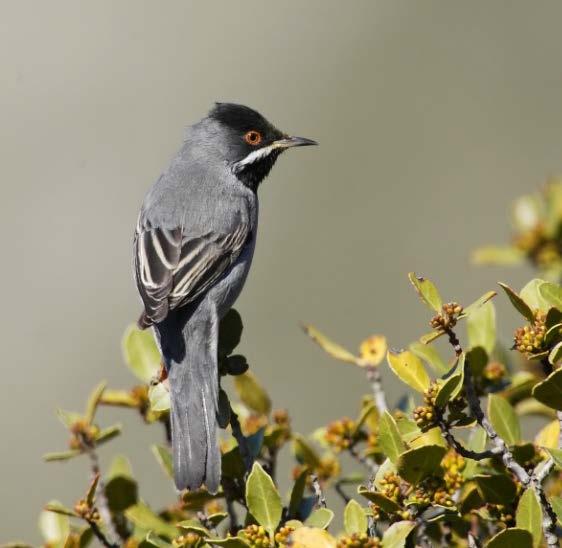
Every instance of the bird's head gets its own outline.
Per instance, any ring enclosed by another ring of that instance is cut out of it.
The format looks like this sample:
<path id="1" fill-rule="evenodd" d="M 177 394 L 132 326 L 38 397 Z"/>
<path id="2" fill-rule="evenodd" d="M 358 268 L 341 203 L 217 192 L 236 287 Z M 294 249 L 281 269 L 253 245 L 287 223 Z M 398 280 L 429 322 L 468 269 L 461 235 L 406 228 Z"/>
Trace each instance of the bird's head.
<path id="1" fill-rule="evenodd" d="M 270 171 L 279 155 L 289 148 L 301 146 L 317 145 L 315 141 L 306 138 L 290 136 L 280 131 L 260 114 L 251 108 L 241 105 L 229 103 L 217 103 L 208 116 L 208 120 L 217 125 L 223 139 L 223 152 L 225 160 L 239 180 L 254 191 Z"/>

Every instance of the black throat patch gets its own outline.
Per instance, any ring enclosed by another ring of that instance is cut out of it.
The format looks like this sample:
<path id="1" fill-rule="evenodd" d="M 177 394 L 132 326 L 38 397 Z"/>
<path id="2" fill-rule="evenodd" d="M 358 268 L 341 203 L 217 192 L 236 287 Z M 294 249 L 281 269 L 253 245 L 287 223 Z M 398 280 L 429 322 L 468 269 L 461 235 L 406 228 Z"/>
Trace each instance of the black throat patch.
<path id="1" fill-rule="evenodd" d="M 243 169 L 236 173 L 236 177 L 246 186 L 251 189 L 255 194 L 261 182 L 266 178 L 282 151 L 282 149 L 275 149 L 267 156 L 253 163 L 247 165 Z"/>

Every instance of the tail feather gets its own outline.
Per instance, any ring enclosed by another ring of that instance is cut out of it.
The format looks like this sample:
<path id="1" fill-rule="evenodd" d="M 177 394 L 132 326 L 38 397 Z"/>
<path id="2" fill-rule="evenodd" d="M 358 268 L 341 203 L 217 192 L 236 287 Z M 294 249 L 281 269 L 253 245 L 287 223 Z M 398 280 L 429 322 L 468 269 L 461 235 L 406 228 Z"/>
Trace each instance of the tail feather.
<path id="1" fill-rule="evenodd" d="M 175 485 L 179 489 L 198 489 L 203 483 L 211 493 L 216 493 L 220 487 L 221 459 L 217 435 L 218 378 L 216 348 L 213 343 L 216 339 L 213 322 L 203 322 L 185 332 L 185 354 L 178 363 L 172 359 L 169 369 L 169 376 L 171 403 L 171 428 L 173 452 Z"/>

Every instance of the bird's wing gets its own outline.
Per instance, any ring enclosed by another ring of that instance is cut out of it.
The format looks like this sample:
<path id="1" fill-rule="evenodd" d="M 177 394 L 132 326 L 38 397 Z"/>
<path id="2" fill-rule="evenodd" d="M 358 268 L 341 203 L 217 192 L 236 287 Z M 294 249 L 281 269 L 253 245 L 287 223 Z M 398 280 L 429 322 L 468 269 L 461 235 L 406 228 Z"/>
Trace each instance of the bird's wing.
<path id="1" fill-rule="evenodd" d="M 250 233 L 250 226 L 242 221 L 234 227 L 229 233 L 209 232 L 199 236 L 190 237 L 184 234 L 181 227 L 171 229 L 147 227 L 137 229 L 134 244 L 134 262 L 136 283 L 145 307 L 145 311 L 139 322 L 143 328 L 159 322 L 167 316 L 168 311 L 193 301 L 211 287 L 237 259 Z"/>

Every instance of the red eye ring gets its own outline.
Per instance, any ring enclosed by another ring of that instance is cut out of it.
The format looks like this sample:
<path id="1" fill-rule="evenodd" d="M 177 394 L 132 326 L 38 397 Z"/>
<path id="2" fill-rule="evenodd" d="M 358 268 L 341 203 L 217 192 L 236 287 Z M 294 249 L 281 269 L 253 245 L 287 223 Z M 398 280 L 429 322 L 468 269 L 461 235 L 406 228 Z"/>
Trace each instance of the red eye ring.
<path id="1" fill-rule="evenodd" d="M 260 144 L 262 140 L 262 136 L 261 133 L 255 130 L 250 130 L 244 135 L 244 139 L 249 145 L 256 146 Z"/>

